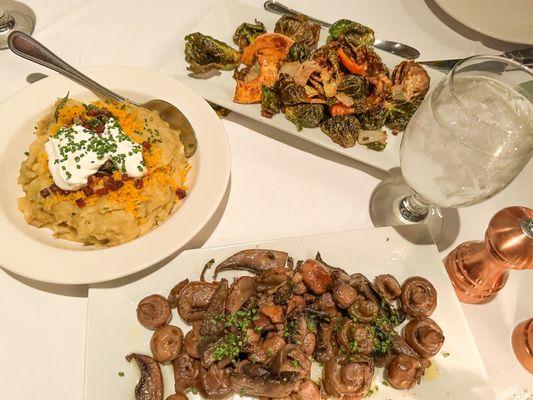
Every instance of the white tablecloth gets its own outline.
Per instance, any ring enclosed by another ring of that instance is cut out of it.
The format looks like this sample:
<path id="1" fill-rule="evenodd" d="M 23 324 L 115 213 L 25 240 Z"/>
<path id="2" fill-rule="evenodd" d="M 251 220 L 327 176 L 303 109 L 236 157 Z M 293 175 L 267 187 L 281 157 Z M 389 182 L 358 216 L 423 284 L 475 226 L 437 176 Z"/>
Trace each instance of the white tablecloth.
<path id="1" fill-rule="evenodd" d="M 294 142 L 282 133 L 233 114 L 223 122 L 229 135 L 232 154 L 232 171 L 231 188 L 224 213 L 202 247 L 287 236 L 373 227 L 368 212 L 368 203 L 372 190 L 384 176 L 369 175 L 359 164 L 313 146 Z M 83 398 L 84 353 L 87 287 L 67 287 L 40 283 L 14 276 L 0 269 L 0 356 L 1 399 L 10 400 L 75 400 Z M 35 37 L 75 66 L 122 64 L 158 69 L 215 0 L 136 0 L 26 0 L 38 16 Z M 484 37 L 452 21 L 430 0 L 286 1 L 288 5 L 326 20 L 350 17 L 373 27 L 380 37 L 395 39 L 414 45 L 426 59 L 460 57 L 478 53 L 493 53 L 513 47 Z M 490 304 L 463 306 L 480 351 L 492 386 L 498 399 L 526 399 L 528 390 L 533 390 L 533 378 L 515 361 L 510 344 L 510 332 L 517 322 L 533 315 L 533 271 L 512 272 L 504 290 Z M 443 256 L 461 241 L 481 238 L 491 216 L 501 208 L 513 205 L 533 206 L 533 161 L 516 180 L 499 195 L 479 205 L 459 210 L 458 233 L 440 247 Z M 51 73 L 5 51 L 0 53 L 0 100 L 29 85 L 34 73 Z M 261 6 L 263 0 L 249 1 Z"/>

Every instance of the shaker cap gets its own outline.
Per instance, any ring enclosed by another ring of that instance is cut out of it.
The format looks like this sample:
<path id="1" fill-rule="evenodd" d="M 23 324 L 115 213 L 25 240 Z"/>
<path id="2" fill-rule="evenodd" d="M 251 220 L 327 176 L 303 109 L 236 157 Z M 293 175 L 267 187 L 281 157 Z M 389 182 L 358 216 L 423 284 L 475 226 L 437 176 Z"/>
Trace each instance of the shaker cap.
<path id="1" fill-rule="evenodd" d="M 490 221 L 486 234 L 486 240 L 494 252 L 513 269 L 533 269 L 533 210 L 529 208 L 521 206 L 513 206 L 501 210 L 494 215 Z"/>

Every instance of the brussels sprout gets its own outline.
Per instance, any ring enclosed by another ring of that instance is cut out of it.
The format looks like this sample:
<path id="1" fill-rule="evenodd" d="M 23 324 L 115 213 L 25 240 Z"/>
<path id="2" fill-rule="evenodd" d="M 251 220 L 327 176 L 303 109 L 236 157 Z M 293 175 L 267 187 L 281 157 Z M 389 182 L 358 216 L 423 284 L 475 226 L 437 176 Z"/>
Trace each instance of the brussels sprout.
<path id="1" fill-rule="evenodd" d="M 387 133 L 385 131 L 375 130 L 364 130 L 359 133 L 359 136 L 357 142 L 362 145 L 364 145 L 371 150 L 380 151 L 384 150 L 386 146 L 387 137 Z"/>
<path id="2" fill-rule="evenodd" d="M 297 104 L 299 105 L 286 106 L 284 112 L 287 119 L 296 125 L 298 131 L 300 131 L 304 128 L 314 128 L 318 127 L 324 118 L 325 114 L 325 110 L 323 105 L 319 104 Z"/>
<path id="3" fill-rule="evenodd" d="M 386 110 L 382 108 L 377 110 L 367 112 L 359 116 L 359 121 L 360 119 L 362 130 L 378 130 L 384 126 L 387 115 Z"/>
<path id="4" fill-rule="evenodd" d="M 331 116 L 324 121 L 321 126 L 321 130 L 336 143 L 345 148 L 354 146 L 357 140 L 360 129 L 360 124 L 357 118 L 352 115 L 339 115 L 337 116 Z"/>
<path id="5" fill-rule="evenodd" d="M 385 124 L 388 127 L 395 133 L 405 130 L 406 127 L 409 121 L 421 103 L 421 99 L 416 99 L 412 101 L 397 100 L 387 101 L 385 104 L 386 119 Z"/>
<path id="6" fill-rule="evenodd" d="M 296 61 L 301 62 L 305 61 L 306 60 L 310 57 L 311 51 L 308 45 L 302 43 L 296 42 L 290 47 L 287 57 L 287 61 L 292 62 Z"/>
<path id="7" fill-rule="evenodd" d="M 251 23 L 242 23 L 236 30 L 233 36 L 234 43 L 238 45 L 241 51 L 246 47 L 251 44 L 254 39 L 258 36 L 266 32 L 265 26 L 262 22 L 255 20 L 255 24 Z"/>
<path id="8" fill-rule="evenodd" d="M 345 93 L 355 99 L 365 98 L 369 95 L 370 91 L 370 86 L 368 81 L 363 77 L 358 76 L 349 74 L 343 75 L 338 86 L 337 87 L 337 91 Z"/>
<path id="9" fill-rule="evenodd" d="M 413 99 L 423 99 L 428 91 L 430 83 L 430 77 L 422 66 L 413 61 L 403 61 L 395 67 L 391 75 L 393 87 L 393 99 L 410 101 Z"/>
<path id="10" fill-rule="evenodd" d="M 280 93 L 281 101 L 283 105 L 293 105 L 301 103 L 304 103 L 308 101 L 308 96 L 305 87 L 297 84 L 292 81 L 286 81 L 281 83 L 280 84 Z"/>
<path id="11" fill-rule="evenodd" d="M 320 25 L 309 22 L 307 17 L 301 15 L 295 16 L 289 15 L 285 15 L 276 22 L 274 32 L 282 34 L 294 40 L 295 42 L 307 45 L 310 50 L 315 49 L 318 43 L 320 34 Z"/>
<path id="12" fill-rule="evenodd" d="M 199 74 L 214 70 L 232 70 L 236 68 L 240 65 L 241 53 L 224 43 L 209 36 L 197 32 L 185 36 L 186 45 L 185 46 L 185 58 L 189 65 L 188 69 L 194 73 Z"/>
<path id="13" fill-rule="evenodd" d="M 261 109 L 261 115 L 270 118 L 274 115 L 280 112 L 281 103 L 278 92 L 278 89 L 275 84 L 273 87 L 268 87 L 262 84 Z"/>
<path id="14" fill-rule="evenodd" d="M 374 35 L 374 31 L 370 28 L 356 22 L 345 19 L 342 19 L 335 22 L 329 29 L 328 43 L 333 40 L 344 39 L 353 46 L 356 47 L 362 45 L 370 46 L 373 45 L 375 39 Z"/>

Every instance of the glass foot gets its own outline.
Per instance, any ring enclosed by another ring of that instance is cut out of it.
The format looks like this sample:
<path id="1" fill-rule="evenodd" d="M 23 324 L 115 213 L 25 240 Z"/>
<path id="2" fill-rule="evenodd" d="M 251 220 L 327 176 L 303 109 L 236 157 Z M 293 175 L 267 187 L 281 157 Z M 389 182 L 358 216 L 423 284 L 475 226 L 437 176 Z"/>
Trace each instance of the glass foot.
<path id="1" fill-rule="evenodd" d="M 32 15 L 24 13 L 18 10 L 5 9 L 5 13 L 3 9 L 0 5 L 0 50 L 8 48 L 7 39 L 10 33 L 15 30 L 21 31 L 29 35 L 32 35 L 35 25 L 35 19 Z"/>
<path id="2" fill-rule="evenodd" d="M 376 227 L 422 223 L 426 224 L 433 237 L 435 242 L 439 242 L 443 237 L 445 225 L 445 221 L 439 208 L 434 206 L 429 206 L 426 217 L 417 218 L 409 213 L 410 212 L 400 205 L 405 199 L 413 194 L 412 190 L 401 180 L 388 180 L 380 183 L 376 188 L 372 194 L 370 202 L 370 215 L 373 223 Z"/>

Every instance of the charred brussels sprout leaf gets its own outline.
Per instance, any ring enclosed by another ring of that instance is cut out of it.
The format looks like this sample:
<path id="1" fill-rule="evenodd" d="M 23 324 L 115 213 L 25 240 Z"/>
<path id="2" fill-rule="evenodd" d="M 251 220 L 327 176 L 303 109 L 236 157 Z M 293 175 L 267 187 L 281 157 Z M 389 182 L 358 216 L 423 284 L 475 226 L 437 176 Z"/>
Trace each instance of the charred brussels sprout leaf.
<path id="1" fill-rule="evenodd" d="M 274 86 L 275 87 L 268 87 L 264 85 L 262 86 L 261 107 L 261 115 L 270 118 L 274 115 L 280 112 L 280 108 L 281 104 L 278 92 L 278 88 Z"/>
<path id="2" fill-rule="evenodd" d="M 246 47 L 250 45 L 256 37 L 266 32 L 265 25 L 261 22 L 255 20 L 255 24 L 253 23 L 242 23 L 236 30 L 233 36 L 233 40 L 239 47 L 241 51 Z"/>
<path id="3" fill-rule="evenodd" d="M 385 125 L 391 129 L 395 133 L 405 130 L 406 127 L 409 121 L 419 106 L 422 100 L 418 100 L 408 101 L 400 100 L 394 101 L 390 101 L 386 102 L 385 106 L 386 118 Z"/>
<path id="4" fill-rule="evenodd" d="M 359 144 L 364 145 L 368 148 L 375 151 L 381 151 L 385 149 L 387 142 L 387 132 L 380 130 L 364 130 L 359 133 L 358 142 Z"/>
<path id="5" fill-rule="evenodd" d="M 302 15 L 298 16 L 285 15 L 276 22 L 274 32 L 282 34 L 292 39 L 298 43 L 305 44 L 310 50 L 315 49 L 318 43 L 320 34 L 320 25 L 313 23 L 309 23 L 308 18 Z"/>
<path id="6" fill-rule="evenodd" d="M 287 61 L 292 62 L 299 61 L 297 62 L 302 62 L 306 60 L 310 57 L 311 53 L 311 51 L 308 45 L 301 43 L 295 42 L 291 47 L 289 50 L 287 57 Z"/>
<path id="7" fill-rule="evenodd" d="M 324 118 L 325 113 L 323 105 L 319 104 L 297 104 L 299 105 L 287 106 L 285 108 L 285 115 L 287 119 L 296 125 L 298 132 L 304 128 L 314 128 L 318 127 Z"/>
<path id="8" fill-rule="evenodd" d="M 209 104 L 213 109 L 216 113 L 219 118 L 221 118 L 225 117 L 231 113 L 231 110 L 228 109 L 213 103 L 208 102 L 210 103 Z"/>
<path id="9" fill-rule="evenodd" d="M 356 75 L 347 74 L 342 77 L 338 86 L 337 90 L 346 94 L 350 96 L 355 99 L 364 98 L 368 97 L 370 90 L 370 86 L 368 81 L 363 77 L 356 76 Z"/>
<path id="10" fill-rule="evenodd" d="M 344 39 L 353 46 L 356 47 L 362 45 L 371 46 L 374 42 L 374 31 L 370 28 L 353 21 L 345 19 L 337 20 L 330 28 L 329 31 L 328 42 L 339 39 Z"/>
<path id="11" fill-rule="evenodd" d="M 357 118 L 352 115 L 339 115 L 337 116 L 331 116 L 322 123 L 321 130 L 336 143 L 345 148 L 354 146 L 357 141 L 359 130 L 360 132 L 360 124 Z"/>
<path id="12" fill-rule="evenodd" d="M 185 37 L 186 44 L 185 49 L 185 58 L 189 65 L 188 69 L 194 73 L 199 74 L 207 72 L 211 70 L 232 70 L 238 67 L 240 63 L 241 53 L 224 43 L 209 36 L 197 32 L 190 34 Z"/>
<path id="13" fill-rule="evenodd" d="M 293 105 L 307 102 L 308 100 L 307 92 L 304 86 L 299 85 L 292 81 L 288 81 L 280 84 L 280 95 L 282 104 L 287 105 Z"/>
<path id="14" fill-rule="evenodd" d="M 359 116 L 360 123 L 363 130 L 378 130 L 384 126 L 387 115 L 386 111 L 384 109 L 380 109 L 373 112 L 367 112 Z"/>

